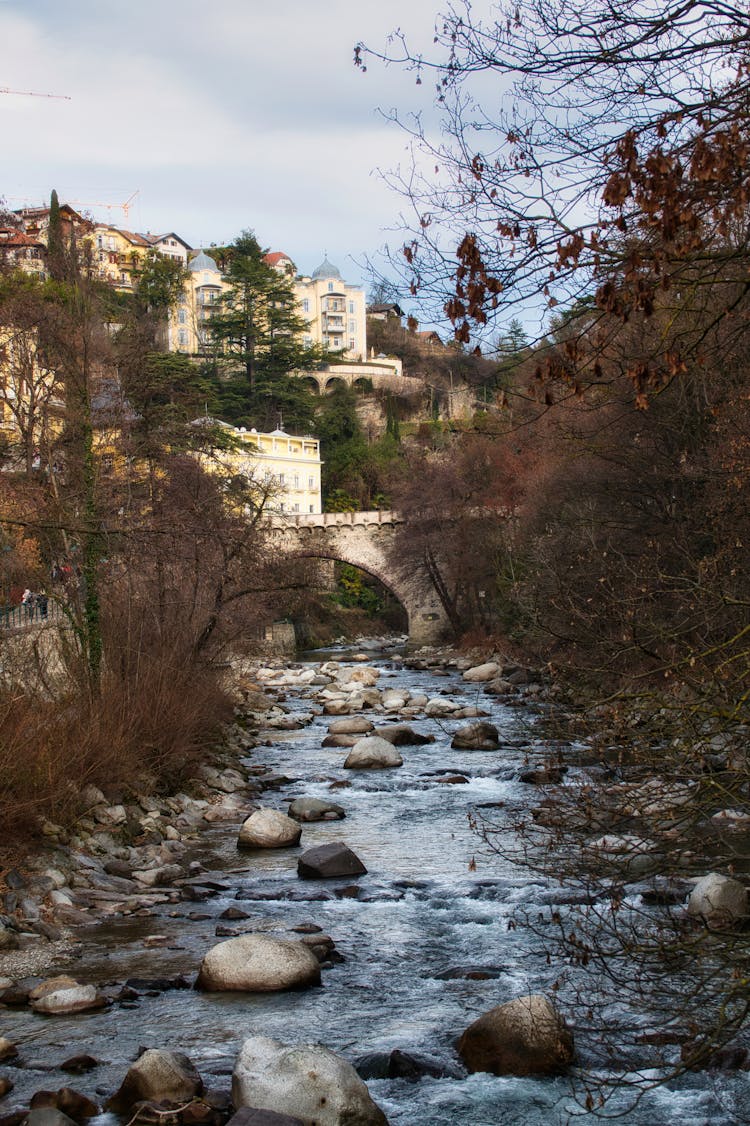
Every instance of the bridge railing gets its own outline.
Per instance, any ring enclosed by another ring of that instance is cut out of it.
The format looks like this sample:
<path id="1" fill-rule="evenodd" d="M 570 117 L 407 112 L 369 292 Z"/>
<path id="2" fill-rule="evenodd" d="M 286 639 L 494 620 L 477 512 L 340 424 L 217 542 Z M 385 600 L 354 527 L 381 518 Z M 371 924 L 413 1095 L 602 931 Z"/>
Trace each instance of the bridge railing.
<path id="1" fill-rule="evenodd" d="M 0 607 L 0 630 L 17 630 L 59 619 L 64 615 L 60 604 L 50 598 L 45 608 L 37 604 L 8 606 Z"/>
<path id="2" fill-rule="evenodd" d="M 367 511 L 309 514 L 285 514 L 281 521 L 290 526 L 303 527 L 332 528 L 359 525 L 391 525 L 401 522 L 401 518 L 394 510 L 375 510 Z"/>

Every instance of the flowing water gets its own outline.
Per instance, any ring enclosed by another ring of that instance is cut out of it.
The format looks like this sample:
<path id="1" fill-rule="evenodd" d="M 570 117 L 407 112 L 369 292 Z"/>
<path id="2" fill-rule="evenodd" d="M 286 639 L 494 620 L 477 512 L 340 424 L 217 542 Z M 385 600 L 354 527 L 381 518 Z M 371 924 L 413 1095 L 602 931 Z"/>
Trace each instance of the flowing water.
<path id="1" fill-rule="evenodd" d="M 497 803 L 491 814 L 498 824 L 539 795 L 518 781 L 518 769 L 543 753 L 532 710 L 488 699 L 454 673 L 447 677 L 392 665 L 382 659 L 380 688 L 404 686 L 431 696 L 442 692 L 467 704 L 482 703 L 502 734 L 499 752 L 451 751 L 451 735 L 460 721 L 415 720 L 416 729 L 436 735 L 435 743 L 401 749 L 405 766 L 394 771 L 352 772 L 341 769 L 347 750 L 320 747 L 329 719 L 321 716 L 303 730 L 272 734 L 272 745 L 257 748 L 250 757 L 293 779 L 281 792 L 266 794 L 264 803 L 284 809 L 284 799 L 304 794 L 334 800 L 346 808 L 346 820 L 304 826 L 302 847 L 343 839 L 365 862 L 369 874 L 356 882 L 356 898 L 336 893 L 351 881 L 300 882 L 296 874 L 297 849 L 248 854 L 236 852 L 236 825 L 210 826 L 200 856 L 210 870 L 195 883 L 215 882 L 214 895 L 205 901 L 165 905 L 150 916 L 105 923 L 85 933 L 78 957 L 66 968 L 80 980 L 104 982 L 182 973 L 192 979 L 204 951 L 216 942 L 217 917 L 228 907 L 240 907 L 250 918 L 229 924 L 237 929 L 281 933 L 304 923 L 318 924 L 334 941 L 344 960 L 323 971 L 323 987 L 300 992 L 262 995 L 205 995 L 188 989 L 163 991 L 95 1014 L 45 1018 L 20 1009 L 2 1013 L 0 1033 L 18 1042 L 24 1067 L 10 1069 L 17 1089 L 2 1102 L 10 1109 L 35 1090 L 70 1085 L 100 1100 L 115 1089 L 141 1046 L 182 1049 L 191 1057 L 209 1086 L 226 1088 L 239 1045 L 248 1034 L 263 1033 L 288 1042 L 318 1041 L 351 1059 L 397 1048 L 431 1059 L 448 1072 L 440 1078 L 370 1080 L 370 1090 L 394 1126 L 484 1126 L 567 1122 L 576 1109 L 569 1078 L 535 1080 L 463 1074 L 453 1047 L 458 1035 L 479 1014 L 520 994 L 547 990 L 557 974 L 537 939 L 525 929 L 508 927 L 519 909 L 547 908 L 561 892 L 560 885 L 531 875 L 490 851 L 469 827 L 470 809 Z M 691 1076 L 649 1094 L 631 1110 L 624 1097 L 613 1104 L 627 1123 L 692 1125 L 737 1122 L 731 1110 L 750 1109 L 745 1073 L 716 1087 L 707 1075 Z M 61 1060 L 86 1051 L 105 1061 L 96 1071 L 73 1079 L 57 1069 Z M 438 784 L 438 771 L 465 774 L 467 785 Z M 165 947 L 143 949 L 144 936 L 168 935 Z M 300 697 L 286 701 L 289 710 L 310 710 L 311 700 Z M 345 778 L 349 787 L 330 792 L 331 781 Z"/>

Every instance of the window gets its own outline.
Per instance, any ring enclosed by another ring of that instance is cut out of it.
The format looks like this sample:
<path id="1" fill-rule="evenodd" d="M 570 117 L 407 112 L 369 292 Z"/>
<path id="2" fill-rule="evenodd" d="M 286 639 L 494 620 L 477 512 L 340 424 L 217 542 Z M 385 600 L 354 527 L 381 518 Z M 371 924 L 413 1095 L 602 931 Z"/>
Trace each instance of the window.
<path id="1" fill-rule="evenodd" d="M 308 485 L 309 489 L 313 489 L 315 486 L 315 479 L 313 476 L 309 476 L 308 483 Z"/>
<path id="2" fill-rule="evenodd" d="M 180 329 L 178 333 L 178 341 L 179 345 L 183 347 L 187 346 L 188 340 L 188 335 L 186 329 Z"/>
<path id="3" fill-rule="evenodd" d="M 302 302 L 302 306 L 304 313 L 308 313 L 310 309 L 310 303 L 308 298 L 304 298 Z"/>
<path id="4" fill-rule="evenodd" d="M 295 489 L 299 489 L 299 484 L 300 478 L 299 480 L 299 475 L 294 475 L 294 479 L 293 480 Z"/>
<path id="5" fill-rule="evenodd" d="M 285 485 L 285 474 L 280 472 L 278 480 L 280 485 L 283 486 Z"/>
<path id="6" fill-rule="evenodd" d="M 355 305 L 354 301 L 349 301 L 349 314 L 352 315 L 355 313 Z"/>
<path id="7" fill-rule="evenodd" d="M 354 334 L 356 331 L 356 320 L 350 319 L 348 323 L 349 334 Z"/>
<path id="8" fill-rule="evenodd" d="M 328 292 L 333 292 L 334 288 L 334 283 L 332 282 L 328 282 Z"/>
<path id="9" fill-rule="evenodd" d="M 178 314 L 178 318 L 179 324 L 186 324 L 187 320 L 187 316 L 185 308 L 181 308 Z"/>
<path id="10" fill-rule="evenodd" d="M 293 511 L 298 514 L 300 510 L 299 504 L 295 503 L 293 507 Z"/>
<path id="11" fill-rule="evenodd" d="M 312 514 L 314 510 L 314 506 L 313 505 L 309 505 L 309 513 L 311 513 Z"/>
<path id="12" fill-rule="evenodd" d="M 354 338 L 350 338 L 348 348 L 350 351 L 354 351 L 355 347 L 355 340 Z"/>
<path id="13" fill-rule="evenodd" d="M 305 335 L 303 338 L 303 343 L 305 347 L 312 347 L 312 337 L 309 335 Z"/>

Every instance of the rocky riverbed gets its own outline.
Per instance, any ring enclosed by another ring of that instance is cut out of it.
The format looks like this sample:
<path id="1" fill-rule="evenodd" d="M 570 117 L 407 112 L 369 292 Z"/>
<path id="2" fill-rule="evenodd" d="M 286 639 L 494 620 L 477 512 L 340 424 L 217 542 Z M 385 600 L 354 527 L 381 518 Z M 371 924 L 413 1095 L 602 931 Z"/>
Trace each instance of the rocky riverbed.
<path id="1" fill-rule="evenodd" d="M 575 803 L 561 798 L 598 777 L 587 748 L 557 748 L 535 728 L 550 689 L 539 676 L 498 656 L 469 659 L 432 651 L 405 660 L 394 652 L 362 653 L 290 666 L 277 662 L 234 669 L 238 700 L 236 723 L 185 792 L 162 799 L 135 793 L 114 801 L 90 789 L 86 815 L 71 834 L 46 825 L 47 847 L 30 868 L 6 873 L 0 969 L 0 1053 L 5 1125 L 64 1126 L 106 1113 L 148 1121 L 223 1124 L 236 1109 L 251 1123 L 467 1123 L 564 1121 L 571 1104 L 569 1078 L 578 1062 L 596 1061 L 565 990 L 554 1003 L 550 990 L 558 975 L 534 933 L 515 934 L 517 914 L 571 901 L 562 885 L 521 868 L 483 843 L 470 826 L 487 813 L 510 835 L 515 817 L 536 807 L 538 823 L 559 820 Z M 702 1114 L 710 1088 L 689 1076 L 678 1091 L 655 1091 L 630 1121 L 669 1122 L 677 1105 Z M 631 845 L 594 842 L 596 857 L 621 859 Z M 650 797 L 631 788 L 618 794 L 640 808 Z M 730 888 L 729 909 L 742 913 L 741 888 Z M 695 906 L 697 916 L 715 904 L 715 889 Z M 601 791 L 615 783 L 601 764 Z M 683 899 L 697 881 L 684 879 Z"/>

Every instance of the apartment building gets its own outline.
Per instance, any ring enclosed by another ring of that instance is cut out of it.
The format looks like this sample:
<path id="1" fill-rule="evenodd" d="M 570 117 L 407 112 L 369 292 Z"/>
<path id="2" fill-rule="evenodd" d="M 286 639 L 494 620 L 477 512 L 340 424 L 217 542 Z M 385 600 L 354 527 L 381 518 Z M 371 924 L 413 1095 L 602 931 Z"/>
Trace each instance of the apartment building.
<path id="1" fill-rule="evenodd" d="M 300 315 L 307 323 L 308 327 L 304 337 L 306 343 L 319 345 L 326 351 L 340 353 L 342 358 L 354 362 L 362 362 L 367 356 L 366 329 L 366 304 L 365 291 L 358 286 L 345 282 L 339 270 L 326 257 L 310 277 L 297 276 L 294 283 Z"/>

